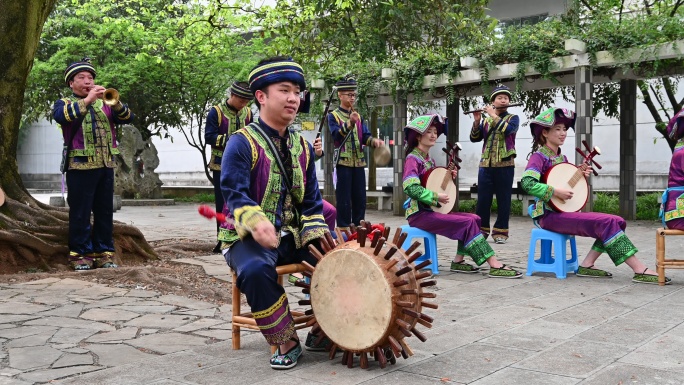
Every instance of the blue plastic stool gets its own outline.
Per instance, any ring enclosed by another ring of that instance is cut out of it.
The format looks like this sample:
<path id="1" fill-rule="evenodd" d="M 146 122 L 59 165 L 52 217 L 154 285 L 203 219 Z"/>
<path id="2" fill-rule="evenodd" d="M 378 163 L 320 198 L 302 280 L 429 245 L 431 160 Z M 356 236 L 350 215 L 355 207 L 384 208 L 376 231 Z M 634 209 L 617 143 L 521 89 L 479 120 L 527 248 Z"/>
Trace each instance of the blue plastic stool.
<path id="1" fill-rule="evenodd" d="M 404 249 L 410 248 L 411 243 L 414 238 L 422 238 L 425 251 L 424 255 L 419 258 L 415 261 L 415 265 L 422 263 L 423 261 L 430 260 L 431 262 L 430 268 L 433 275 L 439 274 L 438 265 L 438 259 L 436 241 L 436 235 L 432 233 L 416 228 L 414 228 L 408 225 L 404 225 L 400 227 L 402 231 L 407 234 L 406 241 L 400 246 Z"/>
<path id="2" fill-rule="evenodd" d="M 535 272 L 549 272 L 554 273 L 558 279 L 565 279 L 567 272 L 577 273 L 578 263 L 576 243 L 574 236 L 557 233 L 539 228 L 534 228 L 531 233 L 527 269 L 526 275 L 530 276 Z M 535 261 L 535 252 L 538 239 L 541 246 L 540 258 Z M 568 260 L 566 254 L 566 242 L 570 242 L 572 257 Z"/>

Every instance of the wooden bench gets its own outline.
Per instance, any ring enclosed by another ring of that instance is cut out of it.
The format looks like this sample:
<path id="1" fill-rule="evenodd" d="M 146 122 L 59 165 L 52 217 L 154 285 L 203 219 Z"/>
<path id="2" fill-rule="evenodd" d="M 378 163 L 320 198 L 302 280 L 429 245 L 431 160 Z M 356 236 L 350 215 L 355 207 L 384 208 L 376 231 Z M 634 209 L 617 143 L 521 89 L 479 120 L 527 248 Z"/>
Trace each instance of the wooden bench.
<path id="1" fill-rule="evenodd" d="M 232 279 L 232 316 L 231 320 L 232 336 L 232 349 L 239 350 L 241 345 L 240 336 L 240 329 L 243 328 L 260 331 L 253 317 L 251 312 L 242 313 L 241 308 L 241 293 L 237 286 L 237 275 L 231 269 Z M 301 264 L 289 264 L 275 267 L 278 275 L 278 284 L 283 285 L 283 275 L 295 273 L 301 273 L 307 269 Z M 308 322 L 313 319 L 313 315 L 307 315 L 299 311 L 291 311 L 295 324 L 295 328 L 299 329 L 311 326 Z M 276 350 L 278 346 L 270 346 L 272 355 Z"/>
<path id="2" fill-rule="evenodd" d="M 658 281 L 660 286 L 665 285 L 665 269 L 667 268 L 684 269 L 684 259 L 665 259 L 665 236 L 684 235 L 684 231 L 671 229 L 660 228 L 656 230 L 656 268 L 658 275 Z"/>
<path id="3" fill-rule="evenodd" d="M 367 197 L 373 197 L 377 198 L 378 206 L 378 210 L 392 210 L 392 204 L 393 200 L 392 199 L 393 195 L 392 193 L 379 190 L 375 191 L 367 191 L 366 194 Z"/>

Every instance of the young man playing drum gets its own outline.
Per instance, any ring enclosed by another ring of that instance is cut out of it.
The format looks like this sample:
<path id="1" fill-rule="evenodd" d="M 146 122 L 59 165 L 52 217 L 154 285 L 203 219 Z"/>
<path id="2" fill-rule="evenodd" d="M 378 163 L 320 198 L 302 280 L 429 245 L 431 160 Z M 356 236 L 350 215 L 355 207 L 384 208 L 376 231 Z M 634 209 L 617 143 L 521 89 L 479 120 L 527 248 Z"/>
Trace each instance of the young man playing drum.
<path id="1" fill-rule="evenodd" d="M 462 213 L 455 213 L 443 214 L 435 212 L 430 208 L 442 203 L 448 203 L 449 195 L 429 190 L 422 186 L 421 177 L 431 169 L 435 167 L 435 162 L 429 155 L 430 148 L 435 145 L 438 136 L 446 131 L 446 123 L 439 114 L 415 117 L 404 129 L 406 149 L 406 158 L 403 174 L 403 190 L 409 197 L 407 210 L 405 214 L 410 226 L 418 228 L 453 239 L 458 240 L 458 252 L 451 265 L 451 271 L 466 273 L 477 273 L 479 268 L 464 262 L 464 255 L 470 256 L 478 266 L 486 262 L 490 265 L 489 277 L 498 278 L 518 278 L 523 277 L 521 273 L 506 266 L 496 259 L 494 251 L 488 243 L 480 230 L 480 219 L 476 214 Z M 457 171 L 453 170 L 453 178 L 457 176 Z"/>
<path id="2" fill-rule="evenodd" d="M 503 85 L 495 88 L 491 94 L 489 100 L 491 104 L 485 107 L 484 111 L 488 116 L 482 121 L 480 111 L 474 112 L 474 121 L 470 135 L 471 142 L 483 141 L 483 145 L 478 178 L 478 196 L 476 212 L 482 221 L 481 230 L 486 238 L 491 233 L 496 244 L 505 244 L 509 236 L 509 222 L 516 153 L 515 146 L 516 133 L 519 127 L 519 119 L 517 115 L 508 113 L 507 108 L 510 102 L 511 93 L 509 88 Z M 496 194 L 497 204 L 497 219 L 494 224 L 494 228 L 490 228 L 490 215 L 492 200 Z"/>
<path id="3" fill-rule="evenodd" d="M 276 57 L 261 61 L 250 73 L 249 86 L 260 108 L 259 120 L 236 132 L 227 143 L 222 162 L 221 189 L 226 203 L 225 214 L 234 220 L 234 224 L 224 223 L 218 237 L 223 242 L 224 256 L 228 264 L 237 274 L 237 286 L 246 296 L 256 323 L 269 344 L 278 348 L 269 361 L 273 369 L 288 369 L 296 365 L 302 351 L 284 289 L 277 282 L 275 266 L 306 261 L 314 265 L 316 261 L 307 248 L 310 243 L 320 248 L 320 239 L 329 231 L 322 214 L 323 206 L 316 176 L 313 147 L 297 133 L 288 129 L 295 118 L 300 107 L 300 93 L 307 88 L 302 67 L 290 58 Z M 313 344 L 314 338 L 307 338 L 307 347 Z"/>
<path id="4" fill-rule="evenodd" d="M 576 212 L 555 212 L 548 203 L 553 196 L 566 200 L 573 199 L 573 191 L 559 188 L 541 182 L 541 177 L 554 165 L 569 161 L 561 152 L 560 147 L 566 139 L 568 129 L 574 126 L 576 116 L 573 111 L 559 108 L 551 108 L 538 115 L 530 125 L 534 142 L 527 166 L 522 179 L 522 185 L 527 193 L 538 198 L 532 217 L 544 229 L 560 233 L 595 238 L 596 241 L 579 267 L 576 276 L 606 278 L 613 277 L 610 273 L 593 267 L 596 260 L 603 252 L 607 253 L 616 266 L 624 262 L 634 271 L 633 282 L 658 284 L 658 277 L 655 271 L 649 269 L 635 255 L 638 251 L 624 232 L 626 225 L 625 220 L 618 216 L 600 213 Z M 590 167 L 585 167 L 584 176 L 588 178 L 592 171 Z M 666 277 L 666 283 L 671 283 L 670 279 Z"/>

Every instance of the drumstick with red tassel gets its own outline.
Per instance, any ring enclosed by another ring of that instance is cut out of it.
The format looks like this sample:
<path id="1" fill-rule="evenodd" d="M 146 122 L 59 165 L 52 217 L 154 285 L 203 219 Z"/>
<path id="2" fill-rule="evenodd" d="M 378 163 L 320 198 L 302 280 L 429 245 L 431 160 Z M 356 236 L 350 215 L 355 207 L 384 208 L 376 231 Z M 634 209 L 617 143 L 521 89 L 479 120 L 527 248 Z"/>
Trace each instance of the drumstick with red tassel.
<path id="1" fill-rule="evenodd" d="M 234 224 L 234 220 L 227 218 L 223 213 L 218 213 L 208 206 L 206 205 L 199 205 L 198 210 L 199 214 L 209 219 L 216 218 L 219 222 L 231 224 Z"/>

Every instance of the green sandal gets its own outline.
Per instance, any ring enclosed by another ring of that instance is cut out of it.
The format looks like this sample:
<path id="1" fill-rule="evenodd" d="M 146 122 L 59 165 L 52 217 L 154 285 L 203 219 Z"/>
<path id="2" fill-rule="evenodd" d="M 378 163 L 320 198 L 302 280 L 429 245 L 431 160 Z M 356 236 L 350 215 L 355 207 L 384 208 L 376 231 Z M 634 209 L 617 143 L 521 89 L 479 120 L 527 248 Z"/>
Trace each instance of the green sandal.
<path id="1" fill-rule="evenodd" d="M 599 269 L 593 268 L 593 265 L 587 267 L 579 266 L 575 276 L 581 277 L 602 278 L 612 278 L 612 274 L 606 271 Z"/>
<path id="2" fill-rule="evenodd" d="M 522 277 L 522 273 L 514 269 L 506 269 L 506 265 L 504 264 L 499 268 L 490 268 L 488 276 L 494 278 L 502 278 L 513 279 Z"/>
<path id="3" fill-rule="evenodd" d="M 633 276 L 632 281 L 636 283 L 655 284 L 659 284 L 658 279 L 658 275 L 645 274 L 648 269 L 645 269 L 643 273 L 639 274 L 638 273 Z M 665 277 L 665 285 L 667 285 L 671 284 L 671 279 L 667 277 Z"/>
<path id="4" fill-rule="evenodd" d="M 470 264 L 469 264 L 462 260 L 462 261 L 458 262 L 454 262 L 454 261 L 451 262 L 450 271 L 459 273 L 463 273 L 470 274 L 479 272 L 479 267 L 474 266 Z"/>
<path id="5" fill-rule="evenodd" d="M 297 284 L 295 283 L 298 282 L 305 282 L 305 278 L 302 276 L 303 277 L 299 277 L 293 274 L 290 274 L 288 277 L 288 282 L 293 285 Z"/>

